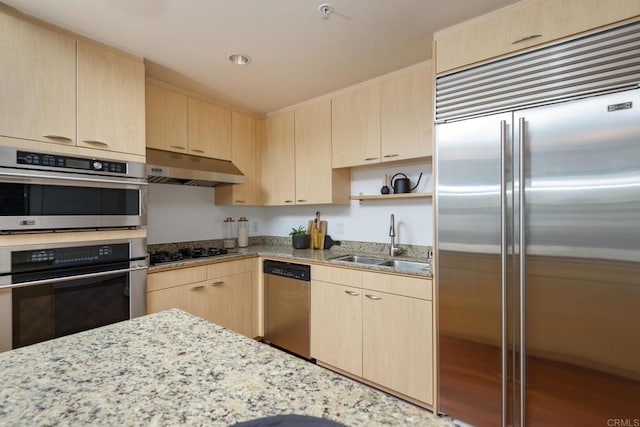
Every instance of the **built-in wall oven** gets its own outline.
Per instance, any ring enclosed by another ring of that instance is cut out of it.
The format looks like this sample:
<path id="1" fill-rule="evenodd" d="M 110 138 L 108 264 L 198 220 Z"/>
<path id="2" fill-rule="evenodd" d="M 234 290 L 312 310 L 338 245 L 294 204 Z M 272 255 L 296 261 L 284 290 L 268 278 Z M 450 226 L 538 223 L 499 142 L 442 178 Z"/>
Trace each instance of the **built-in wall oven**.
<path id="1" fill-rule="evenodd" d="M 145 164 L 137 162 L 128 162 L 29 150 L 12 147 L 0 147 L 0 232 L 6 233 L 24 231 L 83 229 L 98 229 L 128 227 L 134 228 L 146 225 L 146 193 Z"/>
<path id="2" fill-rule="evenodd" d="M 146 241 L 143 230 L 122 232 L 143 236 L 115 239 L 84 240 L 94 235 L 111 234 L 115 232 L 61 233 L 66 236 L 59 242 L 21 244 L 0 247 L 0 352 L 63 336 L 144 315 L 146 311 L 145 300 L 147 260 Z M 20 240 L 35 239 L 31 235 L 5 237 Z"/>

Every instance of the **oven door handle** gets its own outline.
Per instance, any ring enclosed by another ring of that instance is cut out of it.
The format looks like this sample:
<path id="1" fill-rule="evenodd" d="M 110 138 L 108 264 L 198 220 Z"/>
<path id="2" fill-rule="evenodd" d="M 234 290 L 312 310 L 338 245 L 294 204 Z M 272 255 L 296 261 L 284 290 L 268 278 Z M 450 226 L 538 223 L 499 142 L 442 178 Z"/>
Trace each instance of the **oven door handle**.
<path id="1" fill-rule="evenodd" d="M 62 176 L 51 175 L 31 174 L 15 172 L 0 172 L 0 176 L 3 176 L 11 178 L 22 178 L 39 180 L 46 179 L 51 179 L 65 181 L 71 181 L 95 183 L 114 184 L 123 184 L 140 186 L 149 184 L 147 182 L 139 181 L 114 180 L 95 178 L 88 178 L 68 176 L 60 177 Z"/>
<path id="2" fill-rule="evenodd" d="M 38 280 L 26 282 L 4 285 L 0 285 L 0 289 L 6 289 L 40 285 L 56 283 L 73 280 L 93 278 L 117 274 L 126 273 L 143 270 L 147 270 L 149 266 L 142 266 L 140 267 L 134 267 L 125 269 L 111 270 L 107 271 L 70 276 L 59 277 L 55 278 Z"/>

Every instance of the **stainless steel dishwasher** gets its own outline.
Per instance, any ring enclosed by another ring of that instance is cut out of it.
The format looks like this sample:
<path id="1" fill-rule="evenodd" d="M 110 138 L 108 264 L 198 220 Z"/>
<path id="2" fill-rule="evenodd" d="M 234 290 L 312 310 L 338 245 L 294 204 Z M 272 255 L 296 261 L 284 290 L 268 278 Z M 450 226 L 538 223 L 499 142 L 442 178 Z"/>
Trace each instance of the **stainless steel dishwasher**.
<path id="1" fill-rule="evenodd" d="M 264 340 L 268 343 L 306 358 L 310 358 L 310 266 L 278 261 L 265 260 L 263 264 L 264 282 Z"/>

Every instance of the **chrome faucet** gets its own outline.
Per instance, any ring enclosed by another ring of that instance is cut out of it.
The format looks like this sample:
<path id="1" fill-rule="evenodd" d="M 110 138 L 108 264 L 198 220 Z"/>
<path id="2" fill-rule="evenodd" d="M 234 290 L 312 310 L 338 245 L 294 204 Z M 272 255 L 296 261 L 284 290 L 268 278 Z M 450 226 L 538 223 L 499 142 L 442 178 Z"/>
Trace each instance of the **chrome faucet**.
<path id="1" fill-rule="evenodd" d="M 401 254 L 403 251 L 403 249 L 396 246 L 395 243 L 396 232 L 395 231 L 395 221 L 394 214 L 391 214 L 390 221 L 390 228 L 389 235 L 391 238 L 391 242 L 389 254 L 393 257 L 393 256 Z"/>

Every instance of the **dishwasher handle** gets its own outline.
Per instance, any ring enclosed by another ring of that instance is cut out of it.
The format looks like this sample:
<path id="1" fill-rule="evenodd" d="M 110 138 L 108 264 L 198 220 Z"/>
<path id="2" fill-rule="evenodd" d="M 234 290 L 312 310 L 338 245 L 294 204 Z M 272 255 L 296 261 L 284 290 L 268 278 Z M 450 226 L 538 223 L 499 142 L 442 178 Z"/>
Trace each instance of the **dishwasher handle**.
<path id="1" fill-rule="evenodd" d="M 297 264 L 286 262 L 268 260 L 264 260 L 263 265 L 263 273 L 278 276 L 289 278 L 297 280 L 307 281 L 311 281 L 310 267 L 309 265 Z"/>

